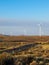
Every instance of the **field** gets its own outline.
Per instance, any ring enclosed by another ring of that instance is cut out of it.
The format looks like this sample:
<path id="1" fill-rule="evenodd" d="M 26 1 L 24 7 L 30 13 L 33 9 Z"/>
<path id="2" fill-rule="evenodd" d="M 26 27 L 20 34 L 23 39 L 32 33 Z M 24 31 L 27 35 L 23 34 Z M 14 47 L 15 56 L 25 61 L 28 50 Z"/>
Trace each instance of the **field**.
<path id="1" fill-rule="evenodd" d="M 49 36 L 12 36 L 0 35 L 0 65 L 49 65 Z"/>

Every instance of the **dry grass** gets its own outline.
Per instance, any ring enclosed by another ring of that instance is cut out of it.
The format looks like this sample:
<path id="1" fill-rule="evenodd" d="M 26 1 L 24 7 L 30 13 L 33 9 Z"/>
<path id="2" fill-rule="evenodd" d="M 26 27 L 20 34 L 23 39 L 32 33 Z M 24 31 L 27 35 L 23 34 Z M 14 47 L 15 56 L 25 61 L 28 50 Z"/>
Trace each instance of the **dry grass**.
<path id="1" fill-rule="evenodd" d="M 14 61 L 16 61 L 15 64 L 16 65 L 20 65 L 18 64 L 22 65 L 26 64 L 24 65 L 35 65 L 39 64 L 38 65 L 42 64 L 47 65 L 43 63 L 45 62 L 46 64 L 45 58 L 48 58 L 49 61 L 49 36 L 40 36 L 42 37 L 36 36 L 6 36 L 0 35 L 0 51 L 4 50 L 8 49 L 7 50 L 15 48 L 29 44 L 33 43 L 31 44 L 35 43 L 39 43 L 37 46 L 29 48 L 20 52 L 14 52 L 14 54 L 10 53 L 5 53 L 4 51 L 1 55 L 0 53 L 0 61 L 2 59 L 6 59 L 7 57 L 11 58 L 11 56 L 15 58 L 16 59 L 18 59 Z M 36 58 L 39 58 L 40 60 L 40 57 L 44 58 L 44 61 L 40 61 Z M 1 64 L 0 65 L 4 65 L 0 62 Z M 36 61 L 38 60 L 38 62 Z M 12 51 L 13 51 L 13 50 L 12 49 Z M 33 58 L 34 58 L 34 59 L 33 60 Z M 30 61 L 29 62 L 29 60 L 30 60 Z"/>

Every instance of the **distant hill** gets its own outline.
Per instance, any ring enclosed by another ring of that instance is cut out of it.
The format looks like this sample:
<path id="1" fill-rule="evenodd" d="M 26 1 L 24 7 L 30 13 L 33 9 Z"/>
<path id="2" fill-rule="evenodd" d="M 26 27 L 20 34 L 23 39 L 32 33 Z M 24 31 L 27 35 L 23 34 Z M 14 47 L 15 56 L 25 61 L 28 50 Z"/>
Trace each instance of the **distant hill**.
<path id="1" fill-rule="evenodd" d="M 38 36 L 14 36 L 2 35 L 0 33 L 0 40 L 4 41 L 13 42 L 41 42 L 39 41 L 44 42 L 49 42 L 49 36 L 40 36 L 42 37 Z"/>

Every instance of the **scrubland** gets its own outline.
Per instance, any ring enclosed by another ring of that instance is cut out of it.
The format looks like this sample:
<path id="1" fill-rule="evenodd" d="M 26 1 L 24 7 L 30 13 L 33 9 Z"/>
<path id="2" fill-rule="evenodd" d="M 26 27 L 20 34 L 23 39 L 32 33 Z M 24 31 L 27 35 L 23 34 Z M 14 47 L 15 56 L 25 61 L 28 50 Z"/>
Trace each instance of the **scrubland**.
<path id="1" fill-rule="evenodd" d="M 42 37 L 38 36 L 8 36 L 0 35 L 0 65 L 49 65 L 49 36 L 40 36 Z"/>

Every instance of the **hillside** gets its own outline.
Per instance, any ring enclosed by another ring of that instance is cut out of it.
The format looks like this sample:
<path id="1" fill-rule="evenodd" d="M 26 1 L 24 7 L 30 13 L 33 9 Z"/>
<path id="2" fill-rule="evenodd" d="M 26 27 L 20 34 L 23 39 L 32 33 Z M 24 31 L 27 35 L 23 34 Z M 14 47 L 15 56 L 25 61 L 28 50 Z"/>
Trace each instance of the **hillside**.
<path id="1" fill-rule="evenodd" d="M 43 42 L 47 42 L 48 41 L 49 43 L 49 36 L 40 36 L 42 37 L 38 36 L 10 36 L 0 35 L 0 41 L 4 41 L 13 42 L 29 42 L 27 41 L 32 42 L 39 41 Z"/>
<path id="2" fill-rule="evenodd" d="M 15 63 L 15 65 L 32 65 L 30 64 L 35 65 L 33 64 L 38 65 L 47 65 L 49 62 L 49 36 L 40 36 L 42 37 L 38 36 L 12 36 L 0 35 L 0 60 L 4 59 L 4 61 L 5 59 L 7 63 L 7 61 L 10 62 L 12 60 L 11 57 L 12 55 L 12 58 L 13 58 L 15 62 L 12 63 Z M 1 60 L 0 63 L 2 64 Z M 5 62 L 4 64 L 6 64 Z M 11 56 L 8 56 L 9 55 Z M 8 59 L 8 57 L 9 57 L 9 58 Z M 10 61 L 10 59 L 11 59 L 11 60 Z"/>

